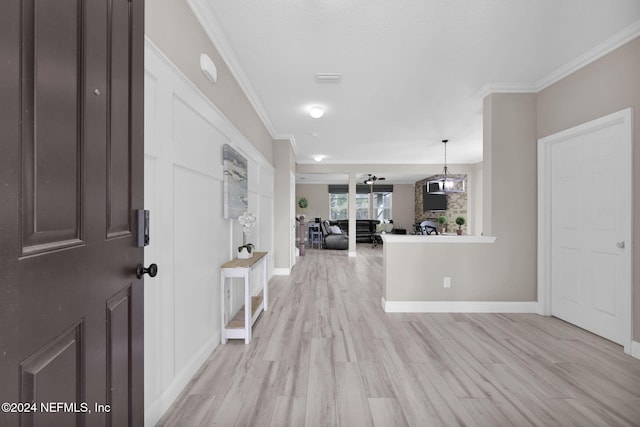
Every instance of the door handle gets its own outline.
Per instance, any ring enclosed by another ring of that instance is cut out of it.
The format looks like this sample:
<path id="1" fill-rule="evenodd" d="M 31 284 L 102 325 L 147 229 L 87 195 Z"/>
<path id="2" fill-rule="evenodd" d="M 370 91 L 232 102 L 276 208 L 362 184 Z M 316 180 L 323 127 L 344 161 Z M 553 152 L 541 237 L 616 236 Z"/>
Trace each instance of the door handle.
<path id="1" fill-rule="evenodd" d="M 617 242 L 616 245 L 617 248 L 624 249 L 625 247 L 625 241 L 620 241 L 622 242 Z"/>
<path id="2" fill-rule="evenodd" d="M 142 264 L 138 264 L 136 268 L 136 275 L 138 279 L 140 279 L 145 275 L 143 274 L 147 274 L 152 278 L 156 276 L 158 272 L 158 268 L 156 264 L 152 263 L 153 264 L 150 264 L 148 268 L 144 268 Z"/>

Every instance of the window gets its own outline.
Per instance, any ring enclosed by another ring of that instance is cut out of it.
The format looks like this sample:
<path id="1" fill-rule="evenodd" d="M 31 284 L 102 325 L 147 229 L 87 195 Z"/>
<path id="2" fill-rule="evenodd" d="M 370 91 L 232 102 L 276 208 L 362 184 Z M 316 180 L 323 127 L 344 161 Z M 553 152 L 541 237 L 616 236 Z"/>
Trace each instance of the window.
<path id="1" fill-rule="evenodd" d="M 356 201 L 356 219 L 370 219 L 369 195 L 370 194 L 363 194 L 357 193 L 355 203 Z"/>
<path id="2" fill-rule="evenodd" d="M 330 193 L 330 220 L 335 220 L 348 219 L 348 193 Z"/>
<path id="3" fill-rule="evenodd" d="M 383 220 L 391 220 L 392 194 L 391 192 L 374 192 L 372 197 L 373 199 L 374 219 L 382 221 Z"/>
<path id="4" fill-rule="evenodd" d="M 330 220 L 344 220 L 348 219 L 348 194 L 340 193 L 330 193 Z M 356 194 L 356 219 L 370 219 L 370 205 L 369 194 Z"/>
<path id="5" fill-rule="evenodd" d="M 362 219 L 392 220 L 392 197 L 393 185 L 384 185 L 374 186 L 374 191 L 378 186 L 378 192 L 368 193 L 372 189 L 367 185 L 357 185 L 355 203 L 356 210 L 355 215 L 357 220 Z M 348 186 L 344 185 L 329 185 L 329 194 L 330 198 L 329 217 L 330 220 L 344 220 L 348 219 Z"/>

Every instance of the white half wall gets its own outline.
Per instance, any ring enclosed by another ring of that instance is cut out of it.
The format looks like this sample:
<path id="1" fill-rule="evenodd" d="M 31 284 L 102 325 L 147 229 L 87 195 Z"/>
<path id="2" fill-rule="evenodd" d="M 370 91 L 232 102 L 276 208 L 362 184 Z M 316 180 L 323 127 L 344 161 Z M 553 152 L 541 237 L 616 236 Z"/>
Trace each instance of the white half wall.
<path id="1" fill-rule="evenodd" d="M 273 167 L 226 118 L 148 39 L 145 49 L 145 208 L 150 210 L 150 244 L 145 250 L 145 265 L 155 261 L 159 267 L 158 277 L 146 281 L 145 294 L 145 426 L 154 425 L 220 342 L 220 265 L 235 256 L 237 246 L 242 244 L 242 230 L 237 220 L 223 219 L 223 170 L 222 147 L 228 143 L 248 159 L 249 210 L 256 214 L 259 222 L 247 239 L 260 251 L 269 251 L 269 278 L 273 269 Z M 235 309 L 243 297 L 241 287 L 232 283 L 229 306 Z"/>

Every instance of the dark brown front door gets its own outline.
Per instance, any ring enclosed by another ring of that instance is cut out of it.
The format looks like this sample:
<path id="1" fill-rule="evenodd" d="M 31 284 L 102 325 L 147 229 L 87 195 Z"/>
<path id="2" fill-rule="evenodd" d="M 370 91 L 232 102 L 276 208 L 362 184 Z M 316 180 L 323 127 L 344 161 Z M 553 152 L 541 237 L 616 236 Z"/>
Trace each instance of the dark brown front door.
<path id="1" fill-rule="evenodd" d="M 9 0 L 3 1 L 0 16 L 0 399 L 0 426 L 54 426 L 143 426 L 143 282 L 135 276 L 136 265 L 143 262 L 143 250 L 135 246 L 135 210 L 143 208 L 143 0 Z"/>

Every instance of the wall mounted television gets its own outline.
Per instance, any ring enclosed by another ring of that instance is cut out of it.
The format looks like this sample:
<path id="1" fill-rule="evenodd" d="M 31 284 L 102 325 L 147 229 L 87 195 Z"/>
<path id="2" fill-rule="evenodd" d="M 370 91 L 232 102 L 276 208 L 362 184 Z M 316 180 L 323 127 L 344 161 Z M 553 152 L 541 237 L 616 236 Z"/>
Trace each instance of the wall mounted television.
<path id="1" fill-rule="evenodd" d="M 447 208 L 447 198 L 446 194 L 432 194 L 428 192 L 428 188 L 425 186 L 423 193 L 423 211 L 445 211 Z"/>

